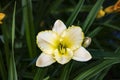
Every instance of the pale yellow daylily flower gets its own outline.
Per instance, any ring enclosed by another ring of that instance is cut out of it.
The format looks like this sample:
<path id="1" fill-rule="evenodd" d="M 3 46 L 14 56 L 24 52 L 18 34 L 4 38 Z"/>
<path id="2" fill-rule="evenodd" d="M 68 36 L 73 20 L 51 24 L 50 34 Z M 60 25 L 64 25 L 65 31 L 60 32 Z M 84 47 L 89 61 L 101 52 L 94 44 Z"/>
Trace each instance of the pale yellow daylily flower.
<path id="1" fill-rule="evenodd" d="M 38 58 L 36 62 L 36 66 L 41 67 L 45 67 L 50 65 L 56 62 L 61 63 L 59 64 L 64 64 L 68 63 L 71 59 L 78 61 L 82 61 L 82 62 L 90 60 L 92 57 L 90 53 L 83 47 L 82 46 L 83 41 L 84 37 L 84 33 L 83 33 L 81 28 L 78 26 L 72 26 L 67 29 L 65 25 L 61 20 L 57 20 L 54 25 L 52 30 L 48 30 L 44 31 L 38 33 L 37 38 L 37 43 L 38 47 L 42 50 L 42 52 Z"/>
<path id="2" fill-rule="evenodd" d="M 0 13 L 0 23 L 1 25 L 2 23 L 1 19 L 2 20 L 3 20 L 5 16 L 5 14 L 4 13 Z"/>
<path id="3" fill-rule="evenodd" d="M 118 0 L 114 5 L 108 6 L 107 9 L 106 7 L 104 11 L 107 13 L 120 12 L 120 0 Z"/>

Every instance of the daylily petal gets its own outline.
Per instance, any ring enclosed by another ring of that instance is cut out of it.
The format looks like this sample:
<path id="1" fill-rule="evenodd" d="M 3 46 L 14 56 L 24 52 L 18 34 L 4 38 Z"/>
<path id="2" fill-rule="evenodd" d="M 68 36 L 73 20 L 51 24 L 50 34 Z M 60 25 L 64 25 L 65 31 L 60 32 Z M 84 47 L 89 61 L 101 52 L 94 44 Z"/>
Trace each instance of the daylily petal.
<path id="1" fill-rule="evenodd" d="M 0 24 L 2 24 L 2 21 L 1 21 L 5 16 L 5 14 L 4 13 L 0 13 Z"/>
<path id="2" fill-rule="evenodd" d="M 36 66 L 41 67 L 45 67 L 50 65 L 54 63 L 55 61 L 55 59 L 53 59 L 52 55 L 47 54 L 43 53 L 41 53 L 41 54 L 38 58 L 36 62 Z"/>
<path id="3" fill-rule="evenodd" d="M 59 37 L 55 32 L 51 31 L 42 31 L 44 32 L 39 32 L 37 36 L 37 44 L 40 49 L 44 52 L 46 53 L 50 53 L 50 54 L 56 49 L 59 39 Z"/>
<path id="4" fill-rule="evenodd" d="M 119 9 L 120 11 L 120 0 L 119 0 L 115 3 L 114 8 L 114 10 L 118 10 Z"/>
<path id="5" fill-rule="evenodd" d="M 73 53 L 70 49 L 67 48 L 66 53 L 64 54 L 60 53 L 57 48 L 56 51 L 55 49 L 54 55 L 57 62 L 61 64 L 64 64 L 68 62 L 72 59 Z"/>
<path id="6" fill-rule="evenodd" d="M 2 20 L 5 16 L 5 14 L 4 13 L 0 13 L 0 20 Z"/>
<path id="7" fill-rule="evenodd" d="M 65 24 L 60 20 L 56 20 L 56 21 L 54 25 L 52 30 L 56 32 L 60 35 L 66 28 Z"/>
<path id="8" fill-rule="evenodd" d="M 63 41 L 62 42 L 69 48 L 73 50 L 74 50 L 80 47 L 83 41 L 84 37 L 84 35 L 80 27 L 74 26 L 71 27 L 64 31 L 62 35 L 61 36 Z"/>
<path id="9" fill-rule="evenodd" d="M 104 11 L 109 14 L 110 13 L 114 12 L 114 6 L 110 6 L 106 8 L 105 7 Z"/>
<path id="10" fill-rule="evenodd" d="M 74 52 L 73 59 L 77 61 L 87 61 L 91 59 L 92 57 L 90 53 L 83 47 L 80 47 L 79 49 Z"/>

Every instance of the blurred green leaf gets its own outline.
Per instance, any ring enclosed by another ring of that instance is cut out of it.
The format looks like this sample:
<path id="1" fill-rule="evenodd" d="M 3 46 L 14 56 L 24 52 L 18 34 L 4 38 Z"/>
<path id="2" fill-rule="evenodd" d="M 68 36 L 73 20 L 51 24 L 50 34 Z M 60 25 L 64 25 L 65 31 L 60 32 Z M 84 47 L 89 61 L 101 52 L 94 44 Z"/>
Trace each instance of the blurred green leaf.
<path id="1" fill-rule="evenodd" d="M 38 67 L 37 72 L 35 75 L 34 80 L 43 80 L 45 76 L 47 73 L 48 68 L 39 68 Z"/>
<path id="2" fill-rule="evenodd" d="M 66 23 L 67 27 L 68 26 L 72 25 L 74 21 L 79 13 L 83 5 L 84 1 L 85 0 L 79 0 L 79 1 L 74 10 L 68 19 Z"/>
<path id="3" fill-rule="evenodd" d="M 92 38 L 96 36 L 103 28 L 104 27 L 99 26 L 96 28 L 91 32 L 86 36 L 88 36 Z"/>
<path id="4" fill-rule="evenodd" d="M 115 54 L 119 54 L 118 53 L 120 54 L 120 47 L 119 47 L 115 50 Z"/>
<path id="5" fill-rule="evenodd" d="M 114 64 L 119 63 L 120 63 L 120 60 L 116 59 L 112 59 L 114 60 L 105 60 L 91 68 L 90 68 L 87 70 L 86 70 L 78 75 L 78 76 L 73 79 L 75 80 L 87 80 L 87 78 L 91 78 L 103 70 Z"/>
<path id="6" fill-rule="evenodd" d="M 109 51 L 99 50 L 94 49 L 94 50 L 91 49 L 89 50 L 94 60 L 95 59 L 120 59 L 119 54 L 117 54 L 113 52 Z"/>
<path id="7" fill-rule="evenodd" d="M 16 68 L 14 56 L 12 54 L 10 57 L 10 61 L 9 65 L 10 63 L 9 68 L 9 73 L 8 76 L 9 74 L 8 80 L 18 80 Z"/>
<path id="8" fill-rule="evenodd" d="M 111 66 L 107 68 L 99 73 L 99 75 L 98 75 L 93 79 L 90 80 L 103 80 L 106 75 L 110 69 L 111 67 Z"/>
<path id="9" fill-rule="evenodd" d="M 95 19 L 98 12 L 101 7 L 101 6 L 104 1 L 105 0 L 97 0 L 96 4 L 94 6 L 91 10 L 86 19 L 82 27 L 83 27 L 83 31 L 86 32 L 87 32 L 90 27 Z"/>
<path id="10" fill-rule="evenodd" d="M 3 11 L 5 11 L 9 6 L 10 8 L 10 6 L 13 1 L 11 1 L 6 5 L 5 6 L 2 10 Z"/>
<path id="11" fill-rule="evenodd" d="M 32 9 L 32 5 L 31 0 L 22 0 L 22 6 L 24 7 L 23 10 L 23 24 L 25 28 L 26 35 L 26 39 L 29 52 L 29 56 L 32 58 L 34 58 L 36 54 L 36 42 L 35 38 L 36 40 L 35 35 L 35 31 L 33 21 Z"/>
<path id="12" fill-rule="evenodd" d="M 60 77 L 60 80 L 69 80 L 69 76 L 73 65 L 72 62 L 70 62 L 66 64 L 63 69 Z"/>
<path id="13" fill-rule="evenodd" d="M 111 24 L 109 23 L 103 23 L 102 25 L 107 27 L 110 28 L 120 31 L 120 25 L 119 27 Z"/>
<path id="14" fill-rule="evenodd" d="M 32 79 L 33 79 L 34 75 L 33 71 L 32 74 L 29 70 L 29 72 L 24 71 L 26 72 L 22 72 L 22 74 L 21 74 L 23 78 Z"/>
<path id="15" fill-rule="evenodd" d="M 16 6 L 16 2 L 15 2 L 13 15 L 12 26 L 12 53 L 10 55 L 10 59 L 9 68 L 9 72 L 8 76 L 9 74 L 8 80 L 18 80 L 17 74 L 15 61 L 14 56 L 14 46 L 15 32 L 15 16 Z"/>

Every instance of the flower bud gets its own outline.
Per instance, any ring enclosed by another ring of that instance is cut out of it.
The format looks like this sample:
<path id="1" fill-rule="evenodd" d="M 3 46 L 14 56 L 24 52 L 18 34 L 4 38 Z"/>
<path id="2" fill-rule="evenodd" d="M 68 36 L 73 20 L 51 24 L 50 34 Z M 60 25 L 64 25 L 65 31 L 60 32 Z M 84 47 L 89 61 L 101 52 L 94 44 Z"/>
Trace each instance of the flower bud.
<path id="1" fill-rule="evenodd" d="M 97 14 L 96 18 L 101 18 L 105 16 L 105 11 L 104 13 L 103 9 L 100 9 Z"/>
<path id="2" fill-rule="evenodd" d="M 85 37 L 85 38 L 82 45 L 84 46 L 82 47 L 88 47 L 89 46 L 91 42 L 91 38 L 89 37 Z"/>

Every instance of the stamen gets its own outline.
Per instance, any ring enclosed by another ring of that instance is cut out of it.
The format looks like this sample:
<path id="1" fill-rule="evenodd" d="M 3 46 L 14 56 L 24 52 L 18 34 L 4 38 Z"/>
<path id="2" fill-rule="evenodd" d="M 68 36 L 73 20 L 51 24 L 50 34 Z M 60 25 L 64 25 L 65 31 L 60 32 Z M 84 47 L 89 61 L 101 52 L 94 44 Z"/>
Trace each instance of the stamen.
<path id="1" fill-rule="evenodd" d="M 58 50 L 60 54 L 65 54 L 66 52 L 66 46 L 64 44 L 60 43 L 58 46 Z"/>

